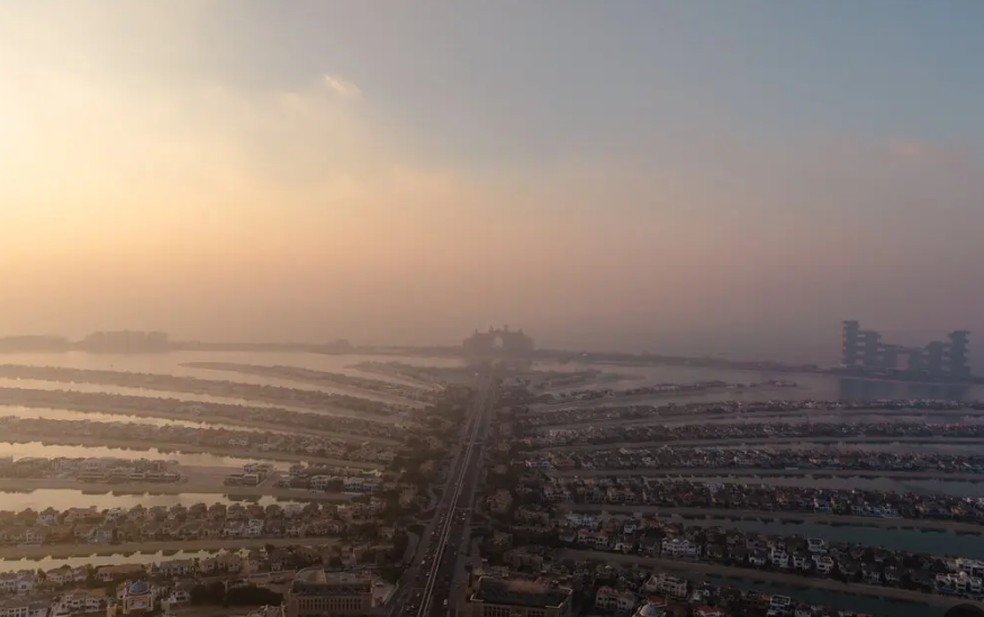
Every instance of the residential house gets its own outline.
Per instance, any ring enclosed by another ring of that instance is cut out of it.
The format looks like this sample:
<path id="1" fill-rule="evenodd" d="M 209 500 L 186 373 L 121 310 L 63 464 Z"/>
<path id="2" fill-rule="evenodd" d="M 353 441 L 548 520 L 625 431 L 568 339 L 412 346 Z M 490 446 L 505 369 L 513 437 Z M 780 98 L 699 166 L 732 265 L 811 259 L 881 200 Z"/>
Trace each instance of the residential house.
<path id="1" fill-rule="evenodd" d="M 103 582 L 109 582 L 129 578 L 141 578 L 145 573 L 144 565 L 139 564 L 122 564 L 118 565 L 108 565 L 97 568 L 96 573 L 96 577 Z"/>
<path id="2" fill-rule="evenodd" d="M 99 544 L 103 544 L 110 543 L 113 539 L 113 531 L 111 528 L 101 527 L 95 527 L 90 530 L 87 539 L 88 543 Z"/>
<path id="3" fill-rule="evenodd" d="M 787 552 L 780 548 L 773 548 L 770 553 L 769 560 L 773 567 L 785 569 L 789 567 L 789 556 Z"/>
<path id="4" fill-rule="evenodd" d="M 49 609 L 48 603 L 26 598 L 21 599 L 11 599 L 0 603 L 0 617 L 47 617 Z"/>
<path id="5" fill-rule="evenodd" d="M 670 576 L 664 573 L 660 573 L 656 575 L 653 575 L 643 584 L 642 589 L 646 592 L 652 594 L 658 593 L 677 598 L 686 598 L 688 594 L 688 584 L 686 580 L 678 577 Z"/>
<path id="6" fill-rule="evenodd" d="M 627 591 L 620 591 L 608 586 L 604 586 L 598 589 L 595 600 L 595 606 L 600 609 L 620 613 L 632 613 L 637 603 L 637 598 L 634 593 Z"/>
<path id="7" fill-rule="evenodd" d="M 807 571 L 811 569 L 813 565 L 812 557 L 809 553 L 801 552 L 796 552 L 792 558 L 792 564 L 795 569 L 803 571 Z"/>
<path id="8" fill-rule="evenodd" d="M 696 559 L 699 553 L 698 547 L 688 539 L 684 538 L 671 538 L 667 537 L 662 540 L 661 545 L 661 556 L 674 559 Z"/>
<path id="9" fill-rule="evenodd" d="M 40 527 L 30 527 L 25 530 L 23 534 L 23 543 L 26 545 L 39 545 L 44 543 L 45 537 L 45 530 Z"/>
<path id="10" fill-rule="evenodd" d="M 782 595 L 773 595 L 770 600 L 768 608 L 767 616 L 771 617 L 776 616 L 783 616 L 788 614 L 793 608 L 792 601 L 790 597 Z"/>
<path id="11" fill-rule="evenodd" d="M 247 522 L 245 528 L 242 533 L 243 536 L 257 538 L 263 534 L 264 526 L 264 520 L 259 518 L 250 518 Z"/>
<path id="12" fill-rule="evenodd" d="M 69 615 L 75 615 L 91 613 L 105 612 L 106 606 L 106 598 L 103 594 L 80 589 L 69 592 L 59 597 L 52 605 L 51 617 L 65 617 Z"/>
<path id="13" fill-rule="evenodd" d="M 59 586 L 74 582 L 72 568 L 67 565 L 63 565 L 63 566 L 49 570 L 45 572 L 45 580 L 50 585 Z"/>
<path id="14" fill-rule="evenodd" d="M 190 576 L 196 572 L 196 565 L 193 559 L 177 559 L 158 563 L 155 567 L 156 572 L 165 577 L 177 577 Z"/>
<path id="15" fill-rule="evenodd" d="M 191 591 L 195 585 L 195 581 L 180 581 L 175 585 L 167 599 L 168 605 L 172 607 L 190 604 L 191 600 Z"/>
<path id="16" fill-rule="evenodd" d="M 814 555 L 813 560 L 817 572 L 823 575 L 829 575 L 833 569 L 834 565 L 833 559 L 827 555 Z"/>
<path id="17" fill-rule="evenodd" d="M 19 572 L 6 573 L 0 576 L 0 591 L 22 595 L 26 595 L 32 592 L 37 584 L 37 575 L 35 571 L 29 570 L 23 570 Z"/>

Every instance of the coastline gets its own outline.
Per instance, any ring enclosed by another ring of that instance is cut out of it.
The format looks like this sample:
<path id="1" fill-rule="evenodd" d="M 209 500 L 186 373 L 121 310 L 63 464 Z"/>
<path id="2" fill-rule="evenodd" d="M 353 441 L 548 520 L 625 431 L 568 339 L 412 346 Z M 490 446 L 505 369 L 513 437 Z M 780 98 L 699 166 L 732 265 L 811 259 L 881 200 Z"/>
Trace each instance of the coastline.
<path id="1" fill-rule="evenodd" d="M 23 492 L 27 493 L 37 490 L 77 490 L 96 495 L 104 494 L 135 495 L 155 494 L 160 495 L 176 495 L 196 493 L 222 495 L 237 497 L 270 497 L 281 500 L 338 502 L 351 501 L 352 495 L 302 489 L 292 489 L 267 486 L 270 480 L 255 486 L 231 486 L 223 484 L 224 473 L 222 477 L 196 477 L 173 483 L 128 483 L 124 484 L 88 483 L 73 479 L 38 479 L 0 478 L 0 492 Z"/>
<path id="2" fill-rule="evenodd" d="M 668 571 L 681 572 L 691 576 L 735 578 L 769 582 L 798 587 L 808 588 L 894 600 L 899 600 L 941 607 L 946 607 L 969 602 L 966 598 L 946 596 L 892 587 L 886 587 L 857 583 L 845 583 L 827 578 L 804 577 L 787 573 L 696 562 L 675 560 L 596 551 L 572 549 L 560 549 L 558 557 L 562 559 L 587 560 L 606 562 L 617 562 L 625 564 L 640 564 Z"/>
<path id="3" fill-rule="evenodd" d="M 728 520 L 767 520 L 789 522 L 816 523 L 832 525 L 844 525 L 893 529 L 910 529 L 924 531 L 945 531 L 959 533 L 984 534 L 984 526 L 954 521 L 915 519 L 895 519 L 828 514 L 789 512 L 765 510 L 734 510 L 688 507 L 666 507 L 638 505 L 572 504 L 559 504 L 562 510 L 572 512 L 596 512 L 643 513 L 682 518 L 693 524 L 699 524 L 702 519 L 706 521 L 720 521 L 722 526 L 727 526 Z"/>
<path id="4" fill-rule="evenodd" d="M 789 469 L 708 467 L 688 468 L 618 469 L 603 470 L 599 469 L 558 470 L 552 471 L 550 475 L 556 477 L 604 477 L 637 476 L 651 477 L 690 476 L 702 476 L 726 478 L 731 477 L 762 477 L 865 478 L 921 479 L 973 482 L 984 482 L 984 473 L 950 472 L 929 470 L 917 471 L 889 470 L 811 469 L 813 468 Z"/>
<path id="5" fill-rule="evenodd" d="M 232 427 L 259 429 L 296 434 L 307 433 L 345 441 L 362 442 L 370 441 L 388 445 L 396 445 L 397 441 L 391 438 L 328 430 L 272 421 L 260 421 L 223 415 L 207 417 L 173 413 L 161 410 L 146 409 L 135 405 L 128 406 L 122 405 L 113 406 L 96 403 L 89 403 L 70 397 L 66 400 L 57 402 L 17 401 L 0 401 L 0 416 L 4 416 L 2 407 L 22 407 L 34 409 L 63 409 L 80 413 L 106 413 L 116 415 L 199 423 L 207 425 L 211 422 Z M 272 416 L 279 411 L 295 414 L 303 414 L 324 419 L 325 425 L 330 425 L 333 418 L 348 419 L 352 418 L 361 419 L 355 416 L 329 413 L 325 410 L 319 411 L 314 408 L 302 411 L 271 407 L 267 412 Z M 75 394 L 74 390 L 43 390 L 55 394 Z M 113 397 L 118 395 L 105 393 L 105 397 Z"/>
<path id="6" fill-rule="evenodd" d="M 261 548 L 266 545 L 282 546 L 305 545 L 328 546 L 341 542 L 338 538 L 280 538 L 245 538 L 179 541 L 147 541 L 116 544 L 60 544 L 28 546 L 0 547 L 0 559 L 12 561 L 21 560 L 37 560 L 46 558 L 59 559 L 103 555 L 152 554 L 160 552 L 183 551 L 187 552 L 228 550 L 233 551 L 246 548 Z M 162 561 L 166 559 L 164 554 Z"/>
<path id="7" fill-rule="evenodd" d="M 72 446 L 117 448 L 137 452 L 145 450 L 156 449 L 162 453 L 176 452 L 195 454 L 210 454 L 250 460 L 266 460 L 288 462 L 301 462 L 316 463 L 331 466 L 345 466 L 366 469 L 380 469 L 381 465 L 369 462 L 353 461 L 276 451 L 256 451 L 224 446 L 203 446 L 164 442 L 146 442 L 131 440 L 102 438 L 97 436 L 74 436 L 66 438 L 60 438 L 56 436 L 42 436 L 30 434 L 6 433 L 0 437 L 0 441 L 11 443 L 24 443 L 39 442 L 43 444 Z"/>
<path id="8" fill-rule="evenodd" d="M 942 437 L 938 436 L 916 437 L 867 436 L 861 437 L 815 436 L 804 435 L 788 437 L 762 437 L 714 439 L 672 440 L 637 442 L 577 443 L 536 447 L 528 447 L 523 451 L 559 451 L 570 450 L 659 448 L 665 446 L 734 446 L 763 444 L 800 443 L 832 444 L 845 443 L 882 443 L 960 445 L 984 445 L 984 437 Z"/>

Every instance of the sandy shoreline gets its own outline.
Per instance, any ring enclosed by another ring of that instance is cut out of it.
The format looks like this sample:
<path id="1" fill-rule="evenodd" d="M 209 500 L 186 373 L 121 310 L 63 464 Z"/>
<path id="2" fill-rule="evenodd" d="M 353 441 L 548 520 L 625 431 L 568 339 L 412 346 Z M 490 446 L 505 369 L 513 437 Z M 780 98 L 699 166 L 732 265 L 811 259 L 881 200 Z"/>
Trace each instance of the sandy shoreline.
<path id="1" fill-rule="evenodd" d="M 397 441 L 391 438 L 356 434 L 340 431 L 302 426 L 289 423 L 282 423 L 229 416 L 203 417 L 172 413 L 162 410 L 147 409 L 135 406 L 114 406 L 99 404 L 85 404 L 75 399 L 57 404 L 40 404 L 29 401 L 0 402 L 0 416 L 4 415 L 3 406 L 45 409 L 62 409 L 82 414 L 91 413 L 100 413 L 143 418 L 208 424 L 212 423 L 223 426 L 265 430 L 273 432 L 295 434 L 309 434 L 358 443 L 369 442 L 391 445 L 396 445 Z M 360 419 L 356 416 L 338 416 L 311 409 L 307 411 L 284 410 L 294 414 L 303 414 L 323 419 L 326 427 L 331 426 L 333 418 L 347 419 L 351 417 Z M 271 415 L 278 409 L 270 408 Z"/>
<path id="2" fill-rule="evenodd" d="M 668 446 L 680 447 L 687 446 L 720 446 L 771 445 L 789 443 L 826 444 L 851 443 L 855 444 L 878 443 L 889 443 L 935 445 L 984 445 L 984 437 L 946 437 L 940 436 L 920 437 L 902 436 L 898 437 L 882 436 L 852 436 L 848 437 L 826 436 L 810 436 L 728 438 L 687 439 L 654 441 L 629 441 L 600 443 L 555 445 L 528 448 L 529 451 L 568 451 L 573 450 L 658 448 Z"/>
<path id="3" fill-rule="evenodd" d="M 549 430 L 558 428 L 573 429 L 588 427 L 605 428 L 687 423 L 692 424 L 697 419 L 703 422 L 715 424 L 739 424 L 743 422 L 774 422 L 794 416 L 835 416 L 849 423 L 852 415 L 885 416 L 887 420 L 896 415 L 943 416 L 961 415 L 970 416 L 984 416 L 984 410 L 964 409 L 955 410 L 945 409 L 838 409 L 831 410 L 811 409 L 792 409 L 790 410 L 766 410 L 736 413 L 706 413 L 702 412 L 676 413 L 639 418 L 584 419 L 570 422 L 540 425 L 535 428 L 537 432 L 543 434 Z"/>
<path id="4" fill-rule="evenodd" d="M 282 546 L 303 545 L 316 545 L 321 546 L 338 544 L 338 538 L 247 538 L 198 540 L 182 541 L 150 541 L 115 544 L 76 544 L 0 547 L 0 559 L 6 560 L 55 558 L 88 557 L 94 555 L 131 554 L 136 553 L 151 554 L 163 551 L 183 551 L 188 552 L 203 551 L 238 550 L 244 548 L 260 548 L 266 545 Z M 161 561 L 173 558 L 163 555 Z"/>
<path id="5" fill-rule="evenodd" d="M 162 373 L 138 373 L 101 369 L 87 369 L 64 367 L 42 367 L 27 365 L 0 364 L 0 378 L 17 380 L 31 380 L 63 385 L 69 389 L 74 384 L 111 388 L 125 388 L 151 393 L 164 393 L 192 395 L 242 401 L 247 405 L 251 402 L 259 402 L 276 407 L 286 405 L 315 411 L 328 410 L 337 410 L 338 414 L 358 418 L 364 417 L 367 413 L 364 408 L 347 406 L 337 400 L 341 397 L 361 400 L 368 403 L 391 404 L 358 395 L 341 394 L 321 389 L 311 389 L 282 385 L 278 386 L 231 380 L 214 380 L 197 376 Z M 367 414 L 384 419 L 392 413 L 379 410 Z"/>
<path id="6" fill-rule="evenodd" d="M 689 524 L 699 525 L 701 520 L 714 522 L 725 528 L 730 519 L 763 520 L 859 526 L 893 529 L 907 529 L 931 531 L 950 531 L 956 533 L 984 534 L 984 526 L 954 521 L 915 519 L 894 519 L 813 513 L 804 513 L 761 510 L 736 510 L 690 507 L 665 507 L 638 505 L 559 504 L 563 510 L 575 512 L 644 513 L 664 516 L 668 518 L 678 515 Z"/>
<path id="7" fill-rule="evenodd" d="M 781 572 L 727 566 L 698 562 L 674 560 L 604 552 L 569 549 L 562 549 L 559 555 L 560 559 L 593 560 L 604 562 L 635 563 L 655 567 L 661 570 L 679 572 L 685 575 L 703 577 L 707 576 L 737 578 L 845 593 L 887 599 L 907 601 L 943 607 L 972 602 L 964 598 L 952 597 L 896 588 L 870 585 L 859 583 L 844 583 L 828 578 L 805 577 Z"/>
<path id="8" fill-rule="evenodd" d="M 333 381 L 332 372 L 293 366 L 272 366 L 233 362 L 198 361 L 182 363 L 182 367 L 191 368 L 220 373 L 233 373 L 239 375 L 270 378 L 289 383 L 314 386 L 321 391 L 332 393 L 336 392 L 351 396 L 393 405 L 402 405 L 415 409 L 419 409 L 426 406 L 426 402 L 403 396 L 390 390 L 378 391 L 342 381 Z M 374 379 L 381 387 L 393 382 L 366 377 L 362 379 Z M 338 373 L 342 377 L 352 377 L 342 373 Z M 410 386 L 418 390 L 424 390 L 417 386 Z"/>
<path id="9" fill-rule="evenodd" d="M 78 490 L 92 494 L 142 495 L 146 494 L 175 495 L 194 493 L 225 495 L 236 497 L 269 497 L 281 500 L 343 502 L 351 500 L 352 495 L 302 489 L 276 488 L 268 485 L 269 481 L 258 486 L 225 486 L 222 481 L 198 480 L 189 480 L 176 483 L 132 483 L 113 485 L 102 483 L 86 483 L 70 479 L 18 479 L 0 478 L 0 491 L 9 491 L 27 492 L 46 489 Z"/>
<path id="10" fill-rule="evenodd" d="M 376 463 L 352 461 L 283 452 L 271 452 L 221 446 L 207 446 L 134 440 L 112 439 L 97 436 L 45 437 L 32 434 L 4 433 L 0 438 L 3 442 L 18 443 L 40 442 L 44 444 L 74 446 L 119 448 L 137 452 L 154 448 L 164 453 L 171 452 L 210 454 L 250 460 L 268 460 L 290 462 L 305 462 L 322 464 L 332 466 L 346 466 L 367 469 L 380 468 Z"/>
<path id="11" fill-rule="evenodd" d="M 729 384 L 692 390 L 683 390 L 656 392 L 589 399 L 565 399 L 547 402 L 535 403 L 530 407 L 531 412 L 536 413 L 542 412 L 547 413 L 558 410 L 601 408 L 611 408 L 641 404 L 651 400 L 660 400 L 668 403 L 678 399 L 715 393 L 722 393 L 722 400 L 729 400 L 725 393 L 740 389 L 734 384 Z M 790 387 L 775 387 L 761 386 L 754 388 L 747 388 L 741 390 L 768 392 L 794 389 Z"/>
<path id="12" fill-rule="evenodd" d="M 979 474 L 962 472 L 926 471 L 824 469 L 776 469 L 754 468 L 665 468 L 602 470 L 598 469 L 582 470 L 561 470 L 549 472 L 552 477 L 617 477 L 622 476 L 645 477 L 685 476 L 706 476 L 726 478 L 730 476 L 743 477 L 750 476 L 773 477 L 797 477 L 810 476 L 815 477 L 862 478 L 926 479 L 977 482 L 984 482 L 984 474 Z"/>

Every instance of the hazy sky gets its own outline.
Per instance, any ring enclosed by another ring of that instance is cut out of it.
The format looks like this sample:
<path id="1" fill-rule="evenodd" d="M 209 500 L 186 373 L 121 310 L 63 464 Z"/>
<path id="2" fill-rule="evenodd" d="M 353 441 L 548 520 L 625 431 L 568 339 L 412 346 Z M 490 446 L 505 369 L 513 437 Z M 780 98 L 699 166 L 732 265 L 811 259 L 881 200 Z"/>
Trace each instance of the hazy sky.
<path id="1" fill-rule="evenodd" d="M 917 340 L 929 335 L 911 331 L 971 327 L 984 343 L 984 2 L 966 1 L 471 2 L 185 1 L 158 2 L 5 0 L 0 12 L 0 333 L 46 332 L 76 335 L 102 328 L 161 328 L 180 338 L 309 340 L 345 336 L 359 343 L 447 343 L 491 322 L 524 326 L 544 345 L 820 359 L 837 354 L 839 320 L 852 317 Z"/>

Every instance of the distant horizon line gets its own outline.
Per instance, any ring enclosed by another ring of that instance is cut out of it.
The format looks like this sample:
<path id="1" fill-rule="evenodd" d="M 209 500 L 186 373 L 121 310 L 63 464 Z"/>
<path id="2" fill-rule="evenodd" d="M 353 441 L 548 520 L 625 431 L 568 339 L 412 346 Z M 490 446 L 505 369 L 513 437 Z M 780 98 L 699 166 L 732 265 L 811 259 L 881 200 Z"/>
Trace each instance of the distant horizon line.
<path id="1" fill-rule="evenodd" d="M 95 330 L 78 339 L 58 334 L 22 334 L 0 335 L 0 353 L 8 353 L 12 351 L 66 351 L 74 349 L 84 351 L 85 339 L 96 334 L 118 333 L 147 334 L 163 334 L 166 338 L 168 349 L 180 350 L 233 348 L 238 349 L 273 349 L 324 352 L 335 346 L 342 348 L 348 353 L 400 351 L 421 351 L 456 352 L 460 349 L 461 343 L 388 343 L 356 344 L 346 337 L 338 337 L 318 341 L 288 340 L 211 340 L 198 338 L 172 339 L 167 331 L 161 330 Z M 534 355 L 600 355 L 629 358 L 661 360 L 677 362 L 697 361 L 704 362 L 712 361 L 734 366 L 739 365 L 782 368 L 828 369 L 842 367 L 835 359 L 840 346 L 831 349 L 830 358 L 802 360 L 778 360 L 776 356 L 753 358 L 738 352 L 734 355 L 725 352 L 688 354 L 684 353 L 666 353 L 647 349 L 564 347 L 542 347 L 534 350 Z M 19 343 L 48 343 L 50 349 L 11 349 L 12 344 Z"/>
<path id="2" fill-rule="evenodd" d="M 167 347 L 149 351 L 158 353 L 186 350 L 217 350 L 221 348 L 250 349 L 264 348 L 285 350 L 289 349 L 319 353 L 330 352 L 329 347 L 341 347 L 336 353 L 429 351 L 460 355 L 461 344 L 355 344 L 345 337 L 338 337 L 330 340 L 312 342 L 291 340 L 271 341 L 254 340 L 243 341 L 189 339 L 167 339 Z M 637 350 L 542 347 L 531 352 L 533 356 L 559 355 L 564 356 L 605 356 L 628 359 L 632 358 L 684 362 L 693 361 L 765 367 L 817 369 L 821 368 L 820 364 L 813 362 L 789 362 L 771 359 L 755 360 L 744 358 L 731 358 L 713 354 L 689 355 L 663 353 L 647 350 Z M 99 333 L 127 333 L 142 334 L 165 331 L 137 330 L 94 331 L 77 341 L 62 335 L 40 334 L 25 334 L 0 336 L 0 353 L 15 351 L 41 351 L 56 352 L 77 350 L 92 352 L 84 347 L 86 337 Z M 50 342 L 48 348 L 22 349 L 4 349 L 6 343 Z"/>

